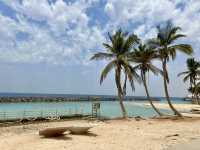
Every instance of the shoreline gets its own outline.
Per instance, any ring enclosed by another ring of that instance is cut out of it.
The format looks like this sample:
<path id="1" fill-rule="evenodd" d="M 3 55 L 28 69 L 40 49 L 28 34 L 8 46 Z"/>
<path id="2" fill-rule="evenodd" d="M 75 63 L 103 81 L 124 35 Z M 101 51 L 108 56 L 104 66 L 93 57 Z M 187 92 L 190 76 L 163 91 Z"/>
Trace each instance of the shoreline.
<path id="1" fill-rule="evenodd" d="M 200 105 L 194 104 L 185 104 L 177 103 L 173 103 L 173 106 L 180 111 L 185 112 L 189 112 L 193 109 L 197 109 L 200 110 Z M 166 103 L 164 103 L 154 102 L 154 104 L 157 108 L 162 109 L 171 110 L 168 104 Z M 147 102 L 142 102 L 140 103 L 134 103 L 134 105 L 136 105 L 149 108 L 150 107 L 152 106 Z"/>

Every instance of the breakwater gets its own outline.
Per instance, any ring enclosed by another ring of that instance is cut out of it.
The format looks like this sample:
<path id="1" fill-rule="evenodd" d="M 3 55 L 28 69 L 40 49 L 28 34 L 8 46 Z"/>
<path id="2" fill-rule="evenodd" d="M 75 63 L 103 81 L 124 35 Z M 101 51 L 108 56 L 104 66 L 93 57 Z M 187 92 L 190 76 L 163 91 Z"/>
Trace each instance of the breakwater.
<path id="1" fill-rule="evenodd" d="M 108 98 L 103 97 L 99 98 L 101 97 L 95 98 L 97 97 L 74 97 L 76 98 L 70 97 L 72 98 L 66 97 L 0 97 L 0 103 L 7 103 L 24 102 L 77 102 L 82 101 L 80 102 L 87 101 L 100 101 L 98 100 L 107 101 L 115 101 L 119 99 L 116 97 L 110 98 L 106 97 Z M 126 98 L 126 100 L 132 100 L 134 99 Z"/>
<path id="2" fill-rule="evenodd" d="M 32 96 L 28 97 L 23 97 L 19 96 L 21 97 L 0 97 L 0 103 L 9 103 L 24 102 L 68 102 L 72 101 L 70 102 L 81 101 L 91 101 L 98 100 L 98 98 L 88 97 L 73 97 L 75 98 L 71 97 L 49 97 L 43 96 L 37 97 L 39 96 L 35 97 L 36 96 L 30 97 Z M 104 100 L 108 100 L 110 101 L 115 99 L 106 99 Z"/>
<path id="3" fill-rule="evenodd" d="M 77 102 L 82 101 L 80 102 L 89 101 L 96 101 L 94 100 L 103 101 L 114 101 L 118 100 L 118 97 L 116 96 L 110 96 L 94 95 L 87 96 L 89 95 L 49 95 L 51 94 L 43 95 L 45 94 L 23 95 L 16 94 L 14 95 L 1 95 L 0 98 L 0 103 L 9 103 L 26 102 Z M 147 100 L 146 97 L 140 97 L 130 96 L 126 96 L 124 99 L 124 100 L 129 101 L 135 100 L 140 101 L 145 101 Z M 161 99 L 159 98 L 152 98 L 153 100 L 158 101 Z"/>

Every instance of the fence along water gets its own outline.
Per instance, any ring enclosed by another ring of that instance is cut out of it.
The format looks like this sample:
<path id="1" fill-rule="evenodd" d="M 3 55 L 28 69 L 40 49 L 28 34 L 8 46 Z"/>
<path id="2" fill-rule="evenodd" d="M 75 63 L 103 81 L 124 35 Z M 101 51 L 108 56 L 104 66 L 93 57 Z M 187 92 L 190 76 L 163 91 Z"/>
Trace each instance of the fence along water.
<path id="1" fill-rule="evenodd" d="M 7 103 L 18 104 L 25 103 L 29 104 L 33 103 L 32 100 L 34 100 L 35 104 L 39 102 L 43 102 L 51 104 L 59 104 L 59 102 L 67 102 L 66 104 L 68 105 L 69 103 L 69 107 L 65 107 L 65 108 L 61 106 L 56 108 L 57 109 L 51 109 L 47 108 L 32 110 L 28 108 L 27 109 L 19 110 L 14 110 L 8 109 L 4 110 L 0 110 L 0 121 L 6 121 L 21 120 L 28 119 L 26 120 L 44 119 L 48 119 L 52 120 L 57 119 L 68 117 L 79 116 L 87 116 L 92 114 L 92 110 L 90 110 L 90 112 L 85 108 L 79 105 L 79 107 L 75 106 L 70 106 L 71 102 L 79 104 L 85 102 L 91 102 L 96 100 L 96 97 L 95 99 L 91 97 L 92 98 L 87 97 L 87 99 L 80 99 L 79 97 L 68 99 L 70 98 L 65 97 L 61 98 L 62 97 L 42 97 L 44 98 L 38 97 L 11 97 L 13 98 L 7 97 L 1 97 L 0 100 L 1 101 L 0 104 L 1 106 L 1 102 Z M 86 109 L 85 111 L 83 110 Z"/>
<path id="2" fill-rule="evenodd" d="M 91 114 L 84 113 L 84 112 L 83 108 L 79 107 L 81 108 L 69 109 L 56 109 L 40 110 L 36 110 L 32 111 L 28 110 L 18 111 L 0 111 L 0 121 L 7 121 L 22 120 L 26 119 L 28 120 L 45 119 L 53 120 L 67 117 L 80 116 L 87 116 Z"/>

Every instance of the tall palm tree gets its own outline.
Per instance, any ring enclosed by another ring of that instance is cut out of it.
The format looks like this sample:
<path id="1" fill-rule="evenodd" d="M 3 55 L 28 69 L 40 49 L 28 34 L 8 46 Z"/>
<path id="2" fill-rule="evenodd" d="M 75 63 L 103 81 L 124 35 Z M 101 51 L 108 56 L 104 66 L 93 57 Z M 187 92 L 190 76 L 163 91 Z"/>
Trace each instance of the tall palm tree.
<path id="1" fill-rule="evenodd" d="M 129 34 L 124 32 L 123 33 L 121 29 L 119 29 L 111 36 L 108 32 L 108 38 L 109 36 L 110 43 L 103 43 L 104 48 L 105 46 L 106 52 L 99 52 L 95 54 L 94 55 L 91 59 L 92 60 L 110 60 L 110 61 L 103 70 L 101 74 L 100 81 L 100 85 L 106 77 L 109 72 L 113 69 L 115 70 L 115 79 L 116 85 L 118 92 L 119 101 L 121 108 L 123 117 L 125 118 L 127 117 L 127 113 L 123 103 L 124 95 L 124 91 L 121 85 L 121 77 L 123 72 L 127 77 L 129 81 L 132 88 L 133 90 L 134 88 L 134 80 L 140 81 L 140 77 L 139 76 L 135 71 L 130 64 L 128 60 L 128 56 L 132 49 L 134 45 L 138 43 L 139 41 L 138 37 L 134 34 Z"/>
<path id="2" fill-rule="evenodd" d="M 196 99 L 195 103 L 200 105 L 199 96 L 200 98 L 200 82 L 198 83 L 197 83 L 195 87 L 190 87 L 188 90 L 190 93 L 195 94 L 195 99 L 196 97 L 195 101 Z"/>
<path id="3" fill-rule="evenodd" d="M 167 64 L 170 60 L 170 58 L 173 60 L 175 60 L 177 51 L 181 52 L 188 55 L 192 54 L 193 50 L 191 46 L 188 44 L 175 44 L 176 41 L 181 38 L 185 37 L 186 35 L 178 33 L 179 29 L 180 30 L 182 29 L 179 27 L 174 27 L 171 22 L 168 22 L 164 25 L 166 26 L 161 26 L 161 25 L 157 27 L 158 32 L 157 34 L 157 38 L 150 40 L 149 43 L 150 44 L 155 47 L 158 53 L 158 57 L 161 61 L 162 62 L 163 74 L 164 88 L 167 102 L 174 113 L 176 115 L 181 117 L 182 116 L 175 108 L 172 104 L 170 98 L 168 90 L 169 77 L 168 75 Z"/>
<path id="4" fill-rule="evenodd" d="M 156 58 L 156 51 L 150 48 L 146 45 L 145 44 L 141 44 L 137 47 L 139 48 L 134 49 L 134 50 L 133 54 L 132 54 L 130 59 L 135 63 L 136 63 L 135 69 L 140 71 L 141 77 L 146 93 L 148 99 L 153 109 L 161 116 L 163 115 L 155 106 L 152 101 L 152 98 L 150 96 L 147 85 L 146 78 L 146 73 L 151 72 L 156 75 L 161 74 L 162 74 L 162 71 L 154 65 L 152 64 L 152 60 Z"/>
<path id="5" fill-rule="evenodd" d="M 195 87 L 195 92 L 197 96 L 197 100 L 199 100 L 199 97 L 200 97 L 200 82 L 199 83 L 197 83 L 196 87 Z M 199 102 L 199 101 L 198 101 Z M 199 104 L 200 104 L 200 103 Z"/>
<path id="6" fill-rule="evenodd" d="M 197 79 L 199 75 L 200 77 L 200 63 L 198 62 L 193 58 L 188 58 L 186 62 L 187 64 L 187 71 L 182 72 L 177 75 L 180 76 L 184 75 L 185 76 L 183 80 L 185 82 L 189 80 L 190 84 L 191 89 L 192 88 L 197 86 Z M 192 100 L 195 93 L 194 90 L 191 90 L 192 94 Z M 195 95 L 196 100 L 197 100 L 197 95 Z M 198 101 L 196 101 L 197 102 L 198 104 Z"/>
<path id="7" fill-rule="evenodd" d="M 197 79 L 197 82 L 195 88 L 194 86 L 196 98 L 197 100 L 197 102 L 200 106 L 200 98 L 199 100 L 200 94 L 200 75 L 198 75 L 196 79 Z M 200 62 L 199 61 L 199 63 L 200 63 Z M 199 67 L 199 69 L 200 69 L 200 68 Z"/>

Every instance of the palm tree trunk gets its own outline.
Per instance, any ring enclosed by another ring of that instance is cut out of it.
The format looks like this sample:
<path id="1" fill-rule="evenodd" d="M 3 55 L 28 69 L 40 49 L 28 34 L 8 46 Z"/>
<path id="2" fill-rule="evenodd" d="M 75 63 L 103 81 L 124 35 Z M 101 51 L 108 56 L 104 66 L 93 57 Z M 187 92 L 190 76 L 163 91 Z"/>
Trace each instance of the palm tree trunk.
<path id="1" fill-rule="evenodd" d="M 121 108 L 123 118 L 127 118 L 127 113 L 123 103 L 123 94 L 124 96 L 123 91 L 121 85 L 121 71 L 120 66 L 117 66 L 115 76 L 116 85 L 118 90 L 119 103 Z"/>
<path id="2" fill-rule="evenodd" d="M 163 116 L 163 114 L 157 109 L 153 103 L 148 91 L 146 80 L 146 75 L 144 72 L 143 77 L 143 82 L 145 89 L 147 97 L 153 109 L 157 112 L 159 116 Z"/>
<path id="3" fill-rule="evenodd" d="M 123 88 L 123 97 L 127 96 L 126 95 L 126 90 L 127 78 L 127 74 L 125 74 L 125 76 Z"/>
<path id="4" fill-rule="evenodd" d="M 192 89 L 193 85 L 193 80 L 190 80 L 190 85 L 192 97 L 192 103 L 195 104 L 196 103 L 194 97 L 194 93 Z"/>
<path id="5" fill-rule="evenodd" d="M 197 104 L 197 103 L 194 97 L 194 93 L 192 91 L 192 102 L 193 104 Z"/>
<path id="6" fill-rule="evenodd" d="M 197 87 L 196 83 L 196 79 L 194 79 L 194 95 L 196 100 L 196 104 L 200 105 L 200 103 L 198 99 L 198 96 L 196 90 L 196 85 Z"/>
<path id="7" fill-rule="evenodd" d="M 199 106 L 200 104 L 199 94 L 197 92 L 197 98 Z"/>
<path id="8" fill-rule="evenodd" d="M 175 108 L 172 104 L 169 96 L 167 82 L 167 73 L 166 64 L 166 60 L 163 60 L 162 63 L 163 69 L 163 73 L 164 87 L 166 98 L 166 99 L 168 103 L 170 108 L 171 108 L 175 115 L 180 116 L 178 117 L 182 117 L 182 116 Z"/>
<path id="9" fill-rule="evenodd" d="M 196 97 L 197 99 L 198 105 L 200 105 L 200 100 L 198 95 L 198 93 Z"/>

